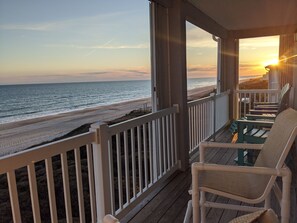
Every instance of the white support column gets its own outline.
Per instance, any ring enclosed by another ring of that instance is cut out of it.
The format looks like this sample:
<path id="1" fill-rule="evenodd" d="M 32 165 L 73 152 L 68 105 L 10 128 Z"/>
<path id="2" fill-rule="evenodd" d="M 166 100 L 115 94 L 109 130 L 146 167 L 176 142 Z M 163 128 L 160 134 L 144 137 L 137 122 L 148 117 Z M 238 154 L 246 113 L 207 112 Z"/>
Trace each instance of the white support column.
<path id="1" fill-rule="evenodd" d="M 111 201 L 111 196 L 110 173 L 109 154 L 108 141 L 108 137 L 107 133 L 108 127 L 106 124 L 101 125 L 98 123 L 91 125 L 90 131 L 95 132 L 96 134 L 96 141 L 92 144 L 93 150 L 94 169 L 95 187 L 96 201 L 97 223 L 102 222 L 103 217 L 107 214 L 112 214 Z"/>

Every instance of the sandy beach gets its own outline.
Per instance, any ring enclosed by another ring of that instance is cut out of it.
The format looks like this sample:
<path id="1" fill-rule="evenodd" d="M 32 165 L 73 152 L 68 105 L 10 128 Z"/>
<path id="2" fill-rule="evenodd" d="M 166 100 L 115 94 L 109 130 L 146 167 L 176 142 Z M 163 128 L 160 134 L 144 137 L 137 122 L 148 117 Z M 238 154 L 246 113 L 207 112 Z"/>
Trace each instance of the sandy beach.
<path id="1" fill-rule="evenodd" d="M 77 128 L 84 124 L 88 123 L 103 122 L 112 120 L 120 117 L 128 113 L 133 110 L 143 108 L 150 105 L 150 98 L 141 99 L 103 106 L 100 106 L 92 108 L 76 111 L 43 117 L 26 120 L 10 123 L 0 125 L 0 156 L 2 156 L 20 151 L 32 146 L 55 139 L 55 138 L 60 137 Z M 214 88 L 214 86 L 209 86 L 207 87 L 197 88 L 188 91 L 188 96 L 191 100 L 199 98 L 210 93 Z"/>

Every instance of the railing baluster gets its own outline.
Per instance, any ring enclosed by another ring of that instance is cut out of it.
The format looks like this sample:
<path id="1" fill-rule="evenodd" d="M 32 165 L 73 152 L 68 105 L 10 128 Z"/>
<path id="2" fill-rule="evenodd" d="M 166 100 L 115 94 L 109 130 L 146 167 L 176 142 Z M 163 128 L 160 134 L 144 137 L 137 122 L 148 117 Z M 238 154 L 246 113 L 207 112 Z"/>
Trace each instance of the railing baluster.
<path id="1" fill-rule="evenodd" d="M 163 154 L 163 169 L 164 173 L 163 171 L 164 175 L 166 172 L 166 168 L 167 170 L 166 165 L 166 144 L 165 129 L 165 124 L 164 117 L 162 117 L 162 136 L 163 148 L 162 146 Z"/>
<path id="2" fill-rule="evenodd" d="M 193 109 L 193 115 L 195 115 L 195 119 L 192 120 L 193 130 L 193 139 L 192 150 L 193 152 L 194 148 L 196 148 L 198 140 L 197 134 L 198 132 L 197 124 L 198 120 L 198 111 L 197 106 L 194 106 Z"/>
<path id="3" fill-rule="evenodd" d="M 248 109 L 248 113 L 251 109 L 251 102 L 252 100 L 251 93 L 248 94 L 249 99 L 248 102 L 249 100 Z"/>
<path id="4" fill-rule="evenodd" d="M 148 125 L 149 141 L 149 155 L 150 159 L 149 157 L 150 171 L 150 185 L 154 184 L 153 183 L 153 153 L 152 149 L 153 151 L 152 144 L 152 122 L 149 122 Z"/>
<path id="5" fill-rule="evenodd" d="M 88 144 L 87 146 L 86 144 L 87 156 L 88 174 L 89 185 L 90 201 L 91 211 L 91 215 L 92 223 L 95 223 L 96 221 L 96 207 L 94 182 L 93 158 L 92 149 L 90 144 Z"/>
<path id="6" fill-rule="evenodd" d="M 19 203 L 17 188 L 15 172 L 14 170 L 12 171 L 7 172 L 8 187 L 9 187 L 10 200 L 12 212 L 13 219 L 14 223 L 22 222 L 21 221 L 21 217 Z"/>
<path id="7" fill-rule="evenodd" d="M 194 105 L 192 108 L 192 119 L 191 121 L 192 127 L 191 131 L 192 130 L 191 134 L 192 136 L 192 144 L 191 146 L 193 152 L 193 149 L 196 145 L 196 134 L 195 136 L 196 130 L 196 124 L 195 126 L 196 120 L 196 109 Z"/>
<path id="8" fill-rule="evenodd" d="M 157 118 L 158 132 L 158 152 L 159 158 L 158 156 L 159 160 L 159 178 L 163 176 L 162 165 L 162 149 L 161 151 L 162 146 L 161 141 L 162 141 L 161 132 L 161 122 L 160 117 L 158 120 Z"/>
<path id="9" fill-rule="evenodd" d="M 196 138 L 197 140 L 196 133 L 197 131 L 196 126 L 197 128 L 196 123 L 197 123 L 196 110 L 195 106 L 193 106 L 192 109 L 192 121 L 191 119 L 192 125 L 192 144 L 191 149 L 192 147 L 191 151 L 193 151 L 193 148 L 197 147 L 196 146 L 196 141 L 197 143 Z"/>
<path id="10" fill-rule="evenodd" d="M 55 191 L 53 173 L 52 162 L 52 158 L 47 158 L 49 159 L 45 159 L 46 169 L 47 184 L 48 188 L 48 193 L 50 209 L 51 218 L 51 222 L 56 223 L 58 222 L 57 214 L 56 201 Z"/>
<path id="11" fill-rule="evenodd" d="M 207 128 L 207 118 L 206 107 L 206 103 L 203 103 L 203 123 L 204 121 L 203 130 L 204 134 L 203 135 L 203 141 L 205 139 L 207 135 L 207 130 L 206 132 Z"/>
<path id="12" fill-rule="evenodd" d="M 116 141 L 117 159 L 117 167 L 118 177 L 118 187 L 119 205 L 119 209 L 122 210 L 123 208 L 123 199 L 122 182 L 122 172 L 121 155 L 120 139 L 120 135 L 118 134 L 116 134 Z"/>
<path id="13" fill-rule="evenodd" d="M 206 102 L 205 105 L 205 114 L 206 118 L 205 116 L 206 125 L 205 127 L 206 133 L 206 139 L 209 135 L 209 111 L 208 113 L 209 102 Z"/>
<path id="14" fill-rule="evenodd" d="M 197 106 L 197 110 L 198 114 L 196 125 L 197 126 L 197 130 L 196 130 L 198 135 L 200 136 L 197 137 L 198 145 L 199 143 L 202 139 L 203 136 L 201 135 L 203 134 L 202 129 L 203 128 L 202 125 L 203 125 L 202 120 L 203 118 L 202 117 L 203 113 L 202 108 L 203 108 L 203 104 L 201 104 Z M 194 146 L 197 147 L 197 144 Z"/>
<path id="15" fill-rule="evenodd" d="M 131 134 L 131 146 L 132 162 L 132 174 L 133 190 L 133 197 L 136 198 L 136 166 L 135 161 L 136 163 L 135 159 L 136 155 L 135 157 L 135 132 L 133 127 L 131 130 L 130 128 Z"/>
<path id="16" fill-rule="evenodd" d="M 166 130 L 167 146 L 167 170 L 170 170 L 171 163 L 170 162 L 170 140 L 169 136 L 170 138 L 169 133 L 170 133 L 169 126 L 169 120 L 168 118 L 170 117 L 166 116 L 165 118 L 166 124 Z"/>
<path id="17" fill-rule="evenodd" d="M 191 152 L 192 144 L 192 134 L 191 127 L 192 129 L 191 120 L 191 107 L 188 107 L 188 116 L 189 130 L 189 152 Z"/>
<path id="18" fill-rule="evenodd" d="M 174 129 L 173 124 L 173 117 L 171 113 L 170 115 L 170 140 L 171 144 L 170 142 L 171 148 L 170 146 L 171 154 L 171 167 L 173 167 L 175 163 L 174 160 L 174 148 L 173 139 L 174 141 L 173 134 L 173 127 Z"/>
<path id="19" fill-rule="evenodd" d="M 202 111 L 203 116 L 202 119 L 203 125 L 202 129 L 203 127 L 203 131 L 201 132 L 203 132 L 203 136 L 202 140 L 204 140 L 206 135 L 206 116 L 205 107 L 205 103 L 203 103 L 202 105 L 202 109 L 203 113 Z"/>
<path id="20" fill-rule="evenodd" d="M 129 175 L 130 177 L 129 168 L 129 161 L 128 144 L 128 136 L 127 131 L 124 131 L 124 149 L 125 165 L 125 173 L 126 189 L 126 200 L 128 205 L 130 202 L 130 179 Z"/>
<path id="21" fill-rule="evenodd" d="M 210 109 L 211 103 L 213 101 L 208 102 L 206 107 L 207 121 L 208 126 L 207 124 L 207 131 L 208 129 L 207 133 L 207 137 L 211 136 L 212 131 L 211 130 L 212 125 L 211 124 L 211 116 Z"/>
<path id="22" fill-rule="evenodd" d="M 32 205 L 33 218 L 35 223 L 41 222 L 40 211 L 39 204 L 39 200 L 38 196 L 36 176 L 35 169 L 35 165 L 32 161 L 27 167 L 28 173 L 29 183 L 30 189 L 30 193 Z"/>
<path id="23" fill-rule="evenodd" d="M 114 159 L 113 156 L 113 152 L 111 142 L 111 136 L 109 136 L 107 140 L 108 157 L 109 173 L 109 179 L 110 193 L 111 209 L 111 213 L 114 214 L 115 212 L 115 191 L 114 184 L 115 186 L 114 179 L 115 179 L 114 174 L 114 167 L 113 163 Z"/>
<path id="24" fill-rule="evenodd" d="M 142 165 L 141 144 L 142 140 L 141 139 L 141 135 L 140 126 L 137 126 L 137 134 L 138 150 L 138 162 L 139 178 L 139 189 L 141 194 L 143 192 L 143 188 L 142 179 L 143 178 L 142 173 Z"/>
<path id="25" fill-rule="evenodd" d="M 176 137 L 177 139 L 176 128 L 176 115 L 175 113 L 173 114 L 174 120 L 173 124 L 174 128 L 174 148 L 175 160 L 175 164 L 176 164 L 178 160 L 177 153 L 177 144 Z"/>
<path id="26" fill-rule="evenodd" d="M 246 93 L 244 93 L 244 118 L 246 115 L 246 110 L 247 98 Z"/>
<path id="27" fill-rule="evenodd" d="M 191 142 L 192 140 L 191 144 L 191 148 L 194 148 L 195 144 L 195 107 L 192 107 L 191 110 L 191 135 L 192 139 Z"/>
<path id="28" fill-rule="evenodd" d="M 68 168 L 67 153 L 65 152 L 63 153 L 61 153 L 61 163 L 62 169 L 63 183 L 64 195 L 66 214 L 66 218 L 68 223 L 71 223 L 72 221 L 72 216 L 71 199 L 70 193 L 69 178 Z"/>
<path id="29" fill-rule="evenodd" d="M 85 218 L 84 203 L 83 191 L 82 178 L 81 162 L 80 149 L 81 148 L 76 148 L 74 149 L 75 159 L 75 168 L 76 172 L 77 188 L 78 198 L 79 210 L 79 214 L 80 222 L 83 223 L 85 222 Z"/>
<path id="30" fill-rule="evenodd" d="M 143 148 L 144 154 L 144 166 L 145 182 L 145 187 L 147 190 L 148 186 L 148 171 L 147 154 L 147 125 L 145 124 L 143 124 L 143 142 L 144 150 Z"/>
<path id="31" fill-rule="evenodd" d="M 243 94 L 239 93 L 239 118 L 243 117 L 242 116 L 241 111 L 242 113 L 242 107 L 241 109 L 242 103 L 242 95 Z"/>

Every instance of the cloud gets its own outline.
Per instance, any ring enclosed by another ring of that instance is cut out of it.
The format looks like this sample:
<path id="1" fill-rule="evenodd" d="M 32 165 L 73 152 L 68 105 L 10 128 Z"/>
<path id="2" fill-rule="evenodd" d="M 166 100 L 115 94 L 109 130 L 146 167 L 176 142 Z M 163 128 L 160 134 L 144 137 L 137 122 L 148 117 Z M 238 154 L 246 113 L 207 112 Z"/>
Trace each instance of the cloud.
<path id="1" fill-rule="evenodd" d="M 246 69 L 251 69 L 260 68 L 258 67 L 262 65 L 253 63 L 250 64 L 246 63 L 242 63 L 239 65 L 240 69 L 243 69 L 248 70 Z"/>
<path id="2" fill-rule="evenodd" d="M 202 65 L 204 66 L 200 65 L 202 66 L 189 67 L 188 70 L 188 72 L 211 72 L 216 71 L 216 66 L 214 65 Z"/>
<path id="3" fill-rule="evenodd" d="M 111 44 L 93 45 L 88 46 L 86 45 L 80 45 L 68 44 L 70 45 L 64 44 L 47 44 L 43 46 L 47 47 L 68 48 L 85 49 L 148 49 L 150 45 L 146 44 L 142 43 L 143 44 L 135 44 L 131 45 L 119 44 L 109 45 Z"/>
<path id="4" fill-rule="evenodd" d="M 92 25 L 97 27 L 100 25 L 105 25 L 109 22 L 112 17 L 117 18 L 125 15 L 131 13 L 131 11 L 122 11 L 118 12 L 114 12 L 96 15 L 70 19 L 57 21 L 53 21 L 38 23 L 27 23 L 23 24 L 19 23 L 11 24 L 0 24 L 0 30 L 15 30 L 36 31 L 52 31 L 61 29 L 66 28 L 71 28 L 75 26 L 77 26 L 81 27 L 81 25 L 88 26 Z"/>
<path id="5" fill-rule="evenodd" d="M 40 24 L 0 24 L 0 29 L 5 30 L 17 30 L 34 31 L 48 31 L 56 29 L 59 25 L 56 23 L 44 23 Z"/>
<path id="6" fill-rule="evenodd" d="M 273 36 L 271 37 L 253 38 L 248 39 L 244 39 L 240 40 L 240 49 L 243 50 L 254 50 L 259 48 L 272 47 L 278 47 L 279 45 L 279 37 L 277 36 Z"/>
<path id="7" fill-rule="evenodd" d="M 149 73 L 145 71 L 135 70 L 126 70 L 126 71 L 132 73 L 143 74 L 147 74 Z M 124 71 L 125 71 L 125 70 L 121 70 Z"/>
<path id="8" fill-rule="evenodd" d="M 187 25 L 187 29 L 186 33 L 187 37 L 187 47 L 190 48 L 215 48 L 217 47 L 217 43 L 212 39 L 212 35 L 209 33 L 199 28 L 192 25 Z M 191 23 L 186 23 L 189 24 Z"/>
<path id="9" fill-rule="evenodd" d="M 5 84 L 12 84 L 35 83 L 54 83 L 77 82 L 81 82 L 104 81 L 127 80 L 145 80 L 150 79 L 150 71 L 143 67 L 134 67 L 126 69 L 116 69 L 96 70 L 76 72 L 48 72 L 22 73 L 23 74 L 15 73 L 4 73 L 6 74 L 0 72 L 0 83 Z"/>
<path id="10" fill-rule="evenodd" d="M 94 71 L 96 72 L 91 72 L 79 73 L 79 75 L 93 75 L 95 76 L 100 75 L 107 74 L 110 72 L 106 71 Z"/>
<path id="11" fill-rule="evenodd" d="M 187 71 L 188 77 L 192 78 L 195 77 L 200 77 L 215 76 L 217 73 L 217 69 L 216 65 L 196 65 L 194 66 L 188 66 Z"/>

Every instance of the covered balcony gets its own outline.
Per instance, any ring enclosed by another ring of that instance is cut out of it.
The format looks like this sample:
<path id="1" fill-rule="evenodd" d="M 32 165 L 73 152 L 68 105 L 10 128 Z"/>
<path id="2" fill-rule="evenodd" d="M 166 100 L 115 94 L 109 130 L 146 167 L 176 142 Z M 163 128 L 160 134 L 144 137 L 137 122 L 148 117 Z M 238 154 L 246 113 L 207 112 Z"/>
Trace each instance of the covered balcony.
<path id="1" fill-rule="evenodd" d="M 0 176 L 6 180 L 3 186 L 3 200 L 8 199 L 10 205 L 1 208 L 8 214 L 4 218 L 16 222 L 100 222 L 106 214 L 112 214 L 123 222 L 182 222 L 190 197 L 188 193 L 191 183 L 190 164 L 199 158 L 198 147 L 200 142 L 206 140 L 230 142 L 232 138 L 231 133 L 227 131 L 228 125 L 242 115 L 251 104 L 243 104 L 241 99 L 263 94 L 263 100 L 268 100 L 269 95 L 275 95 L 275 101 L 280 89 L 265 91 L 251 92 L 238 90 L 239 80 L 239 40 L 245 38 L 280 35 L 280 46 L 279 57 L 283 59 L 281 81 L 282 85 L 288 82 L 292 87 L 292 106 L 297 108 L 297 70 L 296 65 L 297 43 L 297 4 L 295 0 L 276 1 L 260 0 L 256 1 L 216 0 L 149 0 L 151 23 L 152 84 L 152 113 L 135 119 L 109 126 L 103 123 L 93 124 L 89 132 L 53 143 L 37 147 L 15 154 L 0 158 Z M 189 103 L 187 99 L 186 39 L 186 20 L 218 38 L 218 72 L 217 93 Z M 234 159 L 237 155 L 236 150 L 228 151 L 224 149 L 212 151 L 206 154 L 206 160 L 218 163 L 236 165 Z M 226 222 L 244 213 L 240 211 L 224 211 L 220 209 L 209 209 L 206 218 L 207 222 Z M 215 196 L 208 199 L 229 203 L 234 201 Z M 296 203 L 291 205 L 296 209 Z"/>

